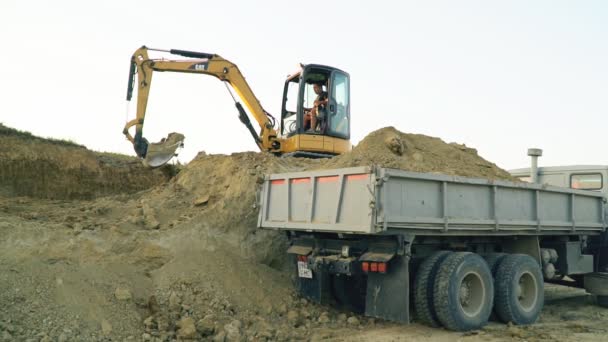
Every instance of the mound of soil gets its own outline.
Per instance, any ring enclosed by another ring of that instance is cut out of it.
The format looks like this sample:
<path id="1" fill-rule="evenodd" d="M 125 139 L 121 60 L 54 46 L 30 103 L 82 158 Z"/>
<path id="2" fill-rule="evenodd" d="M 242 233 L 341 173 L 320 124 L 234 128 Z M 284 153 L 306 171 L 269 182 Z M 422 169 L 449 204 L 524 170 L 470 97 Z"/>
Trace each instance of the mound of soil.
<path id="1" fill-rule="evenodd" d="M 53 199 L 91 199 L 102 196 L 123 193 L 133 193 L 161 184 L 169 179 L 171 172 L 170 167 L 159 170 L 151 170 L 143 167 L 138 159 L 114 154 L 93 152 L 80 145 L 65 141 L 39 138 L 28 133 L 12 129 L 0 124 L 0 193 L 9 196 L 26 196 Z"/>
<path id="2" fill-rule="evenodd" d="M 323 164 L 322 168 L 330 168 L 349 167 L 363 165 L 379 165 L 384 167 L 419 172 L 427 172 L 470 177 L 519 181 L 506 171 L 479 156 L 476 150 L 457 143 L 446 143 L 439 138 L 416 134 L 409 134 L 401 132 L 393 127 L 386 127 L 373 132 L 366 137 L 349 153 L 334 158 Z"/>

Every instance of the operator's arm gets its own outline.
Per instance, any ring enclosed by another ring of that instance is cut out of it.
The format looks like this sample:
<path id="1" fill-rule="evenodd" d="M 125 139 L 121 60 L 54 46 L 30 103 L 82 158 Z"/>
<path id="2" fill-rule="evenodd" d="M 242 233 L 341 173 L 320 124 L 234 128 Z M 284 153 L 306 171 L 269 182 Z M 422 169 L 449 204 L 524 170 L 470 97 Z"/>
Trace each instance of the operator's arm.
<path id="1" fill-rule="evenodd" d="M 314 106 L 317 107 L 321 105 L 327 105 L 328 101 L 328 94 L 325 92 L 324 92 L 319 95 L 318 99 L 314 101 Z"/>

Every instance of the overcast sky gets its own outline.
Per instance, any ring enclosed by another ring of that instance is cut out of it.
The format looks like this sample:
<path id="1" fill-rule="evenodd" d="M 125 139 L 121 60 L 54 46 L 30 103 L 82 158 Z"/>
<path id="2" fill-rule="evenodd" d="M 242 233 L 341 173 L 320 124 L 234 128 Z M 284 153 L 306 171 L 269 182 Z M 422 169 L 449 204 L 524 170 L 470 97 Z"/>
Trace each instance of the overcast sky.
<path id="1" fill-rule="evenodd" d="M 506 169 L 528 166 L 527 147 L 537 147 L 545 150 L 540 165 L 581 164 L 608 164 L 606 149 L 608 114 L 608 1 L 248 1 L 65 1 L 1 0 L 0 5 L 0 123 L 46 137 L 69 139 L 95 150 L 135 154 L 121 132 L 127 118 L 135 115 L 134 105 L 128 114 L 125 99 L 130 56 L 140 45 L 216 53 L 236 63 L 267 111 L 279 116 L 284 79 L 300 62 L 333 65 L 350 73 L 352 98 L 352 139 L 355 144 L 373 130 L 390 125 L 404 132 L 425 134 L 477 148 L 480 155 Z M 209 76 L 155 73 L 143 135 L 154 142 L 173 130 L 186 134 L 186 145 L 179 160 L 187 162 L 199 151 L 227 153 L 257 149 L 253 141 L 238 119 L 232 100 L 221 82 Z"/>

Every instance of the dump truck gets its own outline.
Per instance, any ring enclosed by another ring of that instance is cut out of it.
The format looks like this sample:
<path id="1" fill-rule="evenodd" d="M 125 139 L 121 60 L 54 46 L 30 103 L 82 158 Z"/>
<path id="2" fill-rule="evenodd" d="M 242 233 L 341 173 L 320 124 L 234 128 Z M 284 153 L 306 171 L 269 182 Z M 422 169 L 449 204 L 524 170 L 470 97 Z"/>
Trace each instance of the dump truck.
<path id="1" fill-rule="evenodd" d="M 341 169 L 272 174 L 266 176 L 260 190 L 258 228 L 285 231 L 290 242 L 286 254 L 292 266 L 295 286 L 299 294 L 317 303 L 336 304 L 372 317 L 406 323 L 415 315 L 417 321 L 433 326 L 443 326 L 452 330 L 465 331 L 484 327 L 492 313 L 499 321 L 530 325 L 538 319 L 544 303 L 544 282 L 583 288 L 596 296 L 599 305 L 608 306 L 608 246 L 606 197 L 602 193 L 533 183 L 493 180 L 406 171 L 375 166 L 362 166 Z"/>

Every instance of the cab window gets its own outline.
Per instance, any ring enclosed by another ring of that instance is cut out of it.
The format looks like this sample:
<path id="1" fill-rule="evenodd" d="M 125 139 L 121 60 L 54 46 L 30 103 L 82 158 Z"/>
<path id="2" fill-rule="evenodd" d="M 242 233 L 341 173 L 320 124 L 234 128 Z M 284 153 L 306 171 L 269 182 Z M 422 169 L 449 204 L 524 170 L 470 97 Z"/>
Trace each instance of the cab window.
<path id="1" fill-rule="evenodd" d="M 298 107 L 299 87 L 299 78 L 297 78 L 287 84 L 286 96 L 285 103 L 285 110 L 283 120 L 282 130 L 281 134 L 286 134 L 295 133 L 297 126 L 297 117 L 296 115 Z"/>
<path id="2" fill-rule="evenodd" d="M 348 76 L 342 73 L 336 73 L 333 79 L 331 95 L 336 106 L 335 113 L 330 114 L 329 125 L 330 133 L 340 136 L 349 137 L 349 80 Z"/>
<path id="3" fill-rule="evenodd" d="M 602 173 L 590 173 L 588 174 L 572 174 L 570 180 L 570 187 L 574 189 L 589 190 L 598 190 L 602 189 L 603 184 Z"/>

